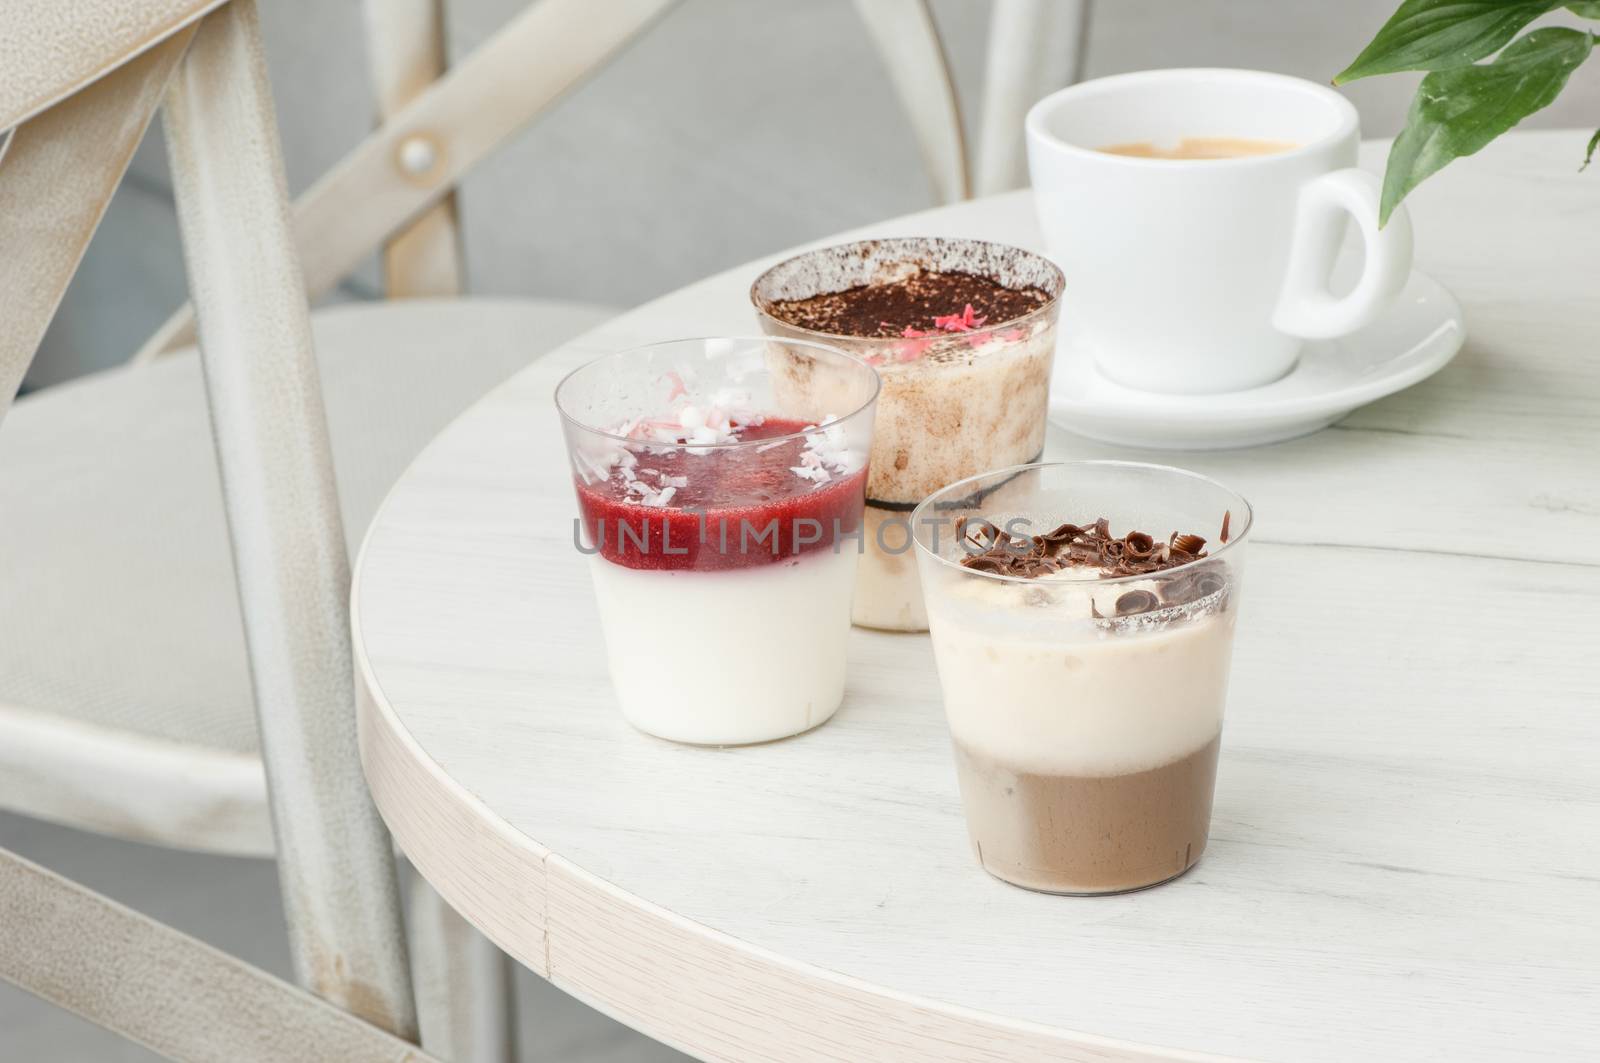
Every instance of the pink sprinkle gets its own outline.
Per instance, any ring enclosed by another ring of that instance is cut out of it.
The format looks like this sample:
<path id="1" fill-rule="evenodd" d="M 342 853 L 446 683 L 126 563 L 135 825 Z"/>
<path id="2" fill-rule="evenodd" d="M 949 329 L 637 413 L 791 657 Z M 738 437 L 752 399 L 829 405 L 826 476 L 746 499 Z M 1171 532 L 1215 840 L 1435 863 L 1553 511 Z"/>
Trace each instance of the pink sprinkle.
<path id="1" fill-rule="evenodd" d="M 901 336 L 907 338 L 920 338 L 928 334 L 909 325 L 902 331 Z"/>
<path id="2" fill-rule="evenodd" d="M 986 316 L 976 316 L 973 306 L 968 302 L 961 314 L 955 314 L 936 316 L 934 320 L 935 328 L 953 332 L 966 332 L 978 327 L 982 327 L 986 320 Z"/>
<path id="3" fill-rule="evenodd" d="M 679 374 L 675 371 L 668 371 L 665 375 L 665 379 L 671 382 L 672 387 L 667 398 L 669 403 L 678 397 L 687 394 L 687 390 Z"/>

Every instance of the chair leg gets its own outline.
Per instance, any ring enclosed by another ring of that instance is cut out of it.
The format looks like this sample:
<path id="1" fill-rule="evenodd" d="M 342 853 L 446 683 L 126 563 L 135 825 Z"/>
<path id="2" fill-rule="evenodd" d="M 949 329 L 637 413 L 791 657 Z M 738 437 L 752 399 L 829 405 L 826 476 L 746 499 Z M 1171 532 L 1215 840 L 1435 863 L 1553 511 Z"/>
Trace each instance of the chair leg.
<path id="1" fill-rule="evenodd" d="M 279 871 L 297 979 L 320 996 L 408 1041 L 415 1036 L 416 1023 L 391 841 L 365 786 L 358 755 L 348 608 L 350 574 L 301 269 L 296 255 L 255 0 L 234 0 L 205 18 L 168 96 L 165 123 L 188 277 L 199 319 L 202 362 L 232 546 L 277 849 Z"/>
<path id="2" fill-rule="evenodd" d="M 420 875 L 411 872 L 408 910 L 413 976 L 424 1051 L 454 1063 L 512 1063 L 516 1059 L 515 1000 L 512 960 L 458 914 Z"/>

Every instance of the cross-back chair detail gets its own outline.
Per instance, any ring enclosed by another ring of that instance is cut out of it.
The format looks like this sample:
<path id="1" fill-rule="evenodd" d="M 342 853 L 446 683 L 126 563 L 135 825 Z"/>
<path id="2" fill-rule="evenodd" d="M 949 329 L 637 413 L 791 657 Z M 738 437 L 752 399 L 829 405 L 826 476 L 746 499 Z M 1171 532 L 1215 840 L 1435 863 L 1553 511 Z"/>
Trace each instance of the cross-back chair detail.
<path id="1" fill-rule="evenodd" d="M 596 19 L 592 0 L 539 0 L 514 17 L 500 32 L 392 115 L 299 197 L 294 206 L 294 231 L 310 299 L 327 293 L 371 252 L 446 196 L 467 172 L 634 37 L 679 0 L 607 0 L 608 19 Z M 193 304 L 180 308 L 134 358 L 138 363 L 193 341 Z"/>
<path id="2" fill-rule="evenodd" d="M 379 123 L 388 120 L 441 76 L 446 65 L 443 0 L 364 0 L 363 9 L 368 41 L 368 59 Z M 388 241 L 383 250 L 384 288 L 388 298 L 458 295 L 464 288 L 464 269 L 455 196 L 449 192 Z M 395 161 L 403 167 L 417 165 L 416 154 Z"/>
<path id="3" fill-rule="evenodd" d="M 419 87 L 442 51 L 439 0 L 367 0 L 383 122 L 295 202 L 295 230 L 312 300 L 326 294 L 368 254 L 383 246 L 389 295 L 446 294 L 460 289 L 463 277 L 452 189 L 469 171 L 681 0 L 606 0 L 606 19 L 596 18 L 592 0 L 536 0 L 479 48 L 426 87 Z M 1080 69 L 1091 0 L 993 0 L 979 154 L 969 164 L 965 126 L 949 63 L 928 0 L 856 0 L 857 9 L 909 120 L 940 204 L 1021 186 L 1026 178 L 1020 126 L 1026 109 L 1038 96 L 1074 81 Z M 192 307 L 181 307 L 134 356 L 141 363 L 194 341 Z"/>

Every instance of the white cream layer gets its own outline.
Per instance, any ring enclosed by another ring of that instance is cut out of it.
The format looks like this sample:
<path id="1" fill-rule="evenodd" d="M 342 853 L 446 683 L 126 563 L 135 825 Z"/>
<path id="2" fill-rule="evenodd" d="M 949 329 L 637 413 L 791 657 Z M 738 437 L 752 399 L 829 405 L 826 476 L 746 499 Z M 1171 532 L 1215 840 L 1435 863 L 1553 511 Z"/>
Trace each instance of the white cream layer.
<path id="1" fill-rule="evenodd" d="M 1019 604 L 1002 618 L 957 594 L 930 601 L 931 636 L 953 738 L 1019 771 L 1100 776 L 1151 769 L 1204 747 L 1221 729 L 1235 619 L 1233 608 L 1151 630 L 1109 632 L 1083 620 L 1063 624 L 1056 609 Z"/>
<path id="2" fill-rule="evenodd" d="M 590 562 L 613 684 L 626 718 L 637 728 L 660 737 L 688 743 L 726 745 L 760 742 L 799 733 L 829 719 L 843 698 L 851 599 L 858 554 L 848 541 L 840 551 L 819 550 L 791 559 L 727 572 L 632 570 L 594 555 Z"/>

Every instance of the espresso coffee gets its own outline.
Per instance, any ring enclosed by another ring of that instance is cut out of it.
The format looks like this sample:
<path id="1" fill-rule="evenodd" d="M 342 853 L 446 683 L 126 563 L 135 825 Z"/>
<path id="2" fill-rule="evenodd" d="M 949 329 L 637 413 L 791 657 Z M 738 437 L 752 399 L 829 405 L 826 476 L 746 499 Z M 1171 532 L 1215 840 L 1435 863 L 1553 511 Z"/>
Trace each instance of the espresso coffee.
<path id="1" fill-rule="evenodd" d="M 1160 159 L 1188 159 L 1211 160 L 1279 154 L 1300 146 L 1294 142 L 1234 137 L 1185 137 L 1172 147 L 1160 146 L 1147 141 L 1122 143 L 1098 148 L 1102 153 L 1136 157 Z"/>
<path id="2" fill-rule="evenodd" d="M 1195 751 L 1158 767 L 1109 776 L 1023 770 L 957 741 L 955 747 L 958 776 L 970 837 L 981 866 L 999 878 L 1035 890 L 1069 895 L 1129 891 L 1170 880 L 1194 865 L 1205 851 L 1220 741 L 1220 734 Z"/>

